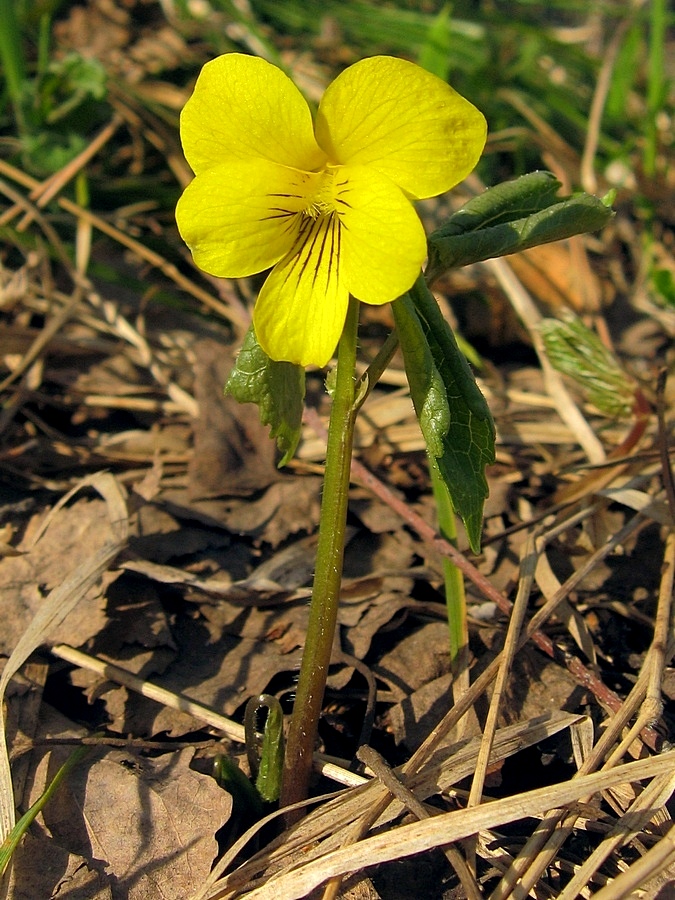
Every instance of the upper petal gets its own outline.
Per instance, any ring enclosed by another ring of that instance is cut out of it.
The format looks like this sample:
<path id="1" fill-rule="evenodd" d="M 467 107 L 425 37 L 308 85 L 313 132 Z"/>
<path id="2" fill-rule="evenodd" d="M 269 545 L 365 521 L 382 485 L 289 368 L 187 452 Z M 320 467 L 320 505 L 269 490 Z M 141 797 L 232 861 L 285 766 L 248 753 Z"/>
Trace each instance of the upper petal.
<path id="1" fill-rule="evenodd" d="M 193 171 L 197 174 L 230 158 L 246 158 L 257 157 L 302 169 L 311 170 L 321 165 L 325 158 L 315 141 L 311 114 L 308 105 L 295 85 L 280 69 L 259 58 L 231 52 L 204 64 L 193 91 L 181 114 L 180 127 L 184 153 Z"/>
<path id="2" fill-rule="evenodd" d="M 303 189 L 312 176 L 263 160 L 234 160 L 209 169 L 197 175 L 184 191 L 176 206 L 176 219 L 181 236 L 190 249 L 196 264 L 210 274 L 222 277 L 243 277 L 259 272 L 273 265 L 285 255 L 295 242 L 300 220 L 297 210 L 307 204 Z"/>
<path id="3" fill-rule="evenodd" d="M 373 304 L 380 304 L 394 300 L 410 288 L 419 274 L 426 255 L 427 246 L 425 232 L 413 206 L 398 186 L 383 175 L 367 166 L 346 166 L 339 169 L 335 179 L 335 201 L 342 225 L 341 243 L 344 277 L 347 288 L 357 299 Z"/>
<path id="4" fill-rule="evenodd" d="M 348 292 L 342 277 L 340 262 L 340 239 L 341 231 L 335 215 L 316 219 L 305 219 L 295 247 L 272 271 L 259 294 L 254 310 L 253 320 L 258 340 L 261 346 L 272 359 L 288 361 L 303 366 L 311 365 L 324 366 L 331 358 L 339 340 L 344 325 L 348 303 Z"/>
<path id="5" fill-rule="evenodd" d="M 386 175 L 414 198 L 425 198 L 444 192 L 462 180 L 475 167 L 485 144 L 487 128 L 483 115 L 470 103 L 440 79 L 413 63 L 392 57 L 380 56 L 362 60 L 345 70 L 327 89 L 320 103 L 315 129 L 318 143 L 333 163 L 370 165 Z"/>

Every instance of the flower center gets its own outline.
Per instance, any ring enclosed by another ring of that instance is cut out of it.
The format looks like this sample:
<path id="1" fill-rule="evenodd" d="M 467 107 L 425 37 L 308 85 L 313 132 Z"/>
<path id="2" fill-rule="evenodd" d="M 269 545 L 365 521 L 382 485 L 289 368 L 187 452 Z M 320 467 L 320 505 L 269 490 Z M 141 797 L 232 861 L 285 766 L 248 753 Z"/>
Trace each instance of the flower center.
<path id="1" fill-rule="evenodd" d="M 334 192 L 335 170 L 324 170 L 315 174 L 312 185 L 306 196 L 306 206 L 302 214 L 313 219 L 328 215 L 335 210 L 335 199 Z"/>

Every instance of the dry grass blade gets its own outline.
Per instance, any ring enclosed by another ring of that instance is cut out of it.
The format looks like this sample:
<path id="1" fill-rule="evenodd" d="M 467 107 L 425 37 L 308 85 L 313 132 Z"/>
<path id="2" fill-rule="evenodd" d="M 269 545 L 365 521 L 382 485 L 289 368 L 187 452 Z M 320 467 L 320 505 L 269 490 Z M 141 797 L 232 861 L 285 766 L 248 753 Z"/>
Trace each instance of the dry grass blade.
<path id="1" fill-rule="evenodd" d="M 626 753 L 643 728 L 657 721 L 663 710 L 663 705 L 661 688 L 665 666 L 669 663 L 675 649 L 672 637 L 669 638 L 673 589 L 675 577 L 675 532 L 670 531 L 667 536 L 664 554 L 664 560 L 653 639 L 638 682 L 644 689 L 644 700 L 636 721 L 628 733 L 607 761 L 608 765 L 618 762 Z"/>
<path id="2" fill-rule="evenodd" d="M 132 238 L 97 215 L 65 198 L 57 198 L 59 206 L 77 219 L 90 223 L 94 228 L 110 237 L 123 246 L 131 250 L 146 262 L 155 267 L 178 286 L 224 318 L 231 321 L 243 331 L 248 327 L 248 323 L 238 310 L 232 309 L 198 286 L 180 272 L 175 265 L 140 242 Z M 0 172 L 31 191 L 39 189 L 39 182 L 0 159 Z"/>
<path id="3" fill-rule="evenodd" d="M 528 329 L 535 350 L 539 358 L 549 394 L 556 400 L 556 408 L 561 418 L 570 429 L 591 463 L 602 463 L 605 458 L 605 452 L 601 442 L 574 402 L 561 376 L 552 366 L 548 359 L 538 325 L 542 318 L 529 294 L 506 261 L 500 258 L 485 263 L 497 279 L 511 302 L 515 310 Z"/>
<path id="4" fill-rule="evenodd" d="M 246 890 L 264 871 L 277 871 L 282 867 L 293 866 L 300 852 L 306 861 L 335 848 L 341 848 L 354 842 L 359 834 L 375 824 L 379 826 L 392 821 L 405 810 L 406 804 L 393 800 L 388 790 L 375 780 L 347 792 L 311 813 L 296 826 L 279 837 L 235 871 L 220 879 L 229 861 L 219 863 L 212 874 L 210 892 L 201 892 L 200 897 L 209 898 L 228 896 L 233 892 Z M 405 776 L 405 788 L 421 801 L 441 791 L 449 789 L 474 771 L 481 740 L 475 738 L 442 749 L 422 771 L 409 775 L 402 769 L 396 771 L 396 777 Z M 578 722 L 581 717 L 563 713 L 555 713 L 500 729 L 495 735 L 490 762 L 496 763 Z"/>
<path id="5" fill-rule="evenodd" d="M 573 900 L 588 883 L 605 860 L 609 858 L 612 852 L 637 837 L 654 815 L 654 811 L 662 807 L 668 800 L 675 789 L 675 775 L 669 774 L 654 779 L 635 800 L 628 811 L 618 820 L 608 835 L 588 858 L 565 887 L 557 900 Z"/>
<path id="6" fill-rule="evenodd" d="M 172 380 L 145 338 L 121 313 L 116 303 L 104 300 L 91 288 L 87 293 L 87 300 L 102 316 L 105 322 L 114 333 L 118 335 L 139 353 L 142 362 L 148 369 L 158 384 L 164 388 L 171 401 L 175 403 L 178 408 L 195 419 L 199 413 L 198 404 L 192 396 Z"/>
<path id="7" fill-rule="evenodd" d="M 479 807 L 446 813 L 374 836 L 352 846 L 330 852 L 318 859 L 299 865 L 290 872 L 270 879 L 262 886 L 250 891 L 215 896 L 244 896 L 252 900 L 272 900 L 281 896 L 288 900 L 299 900 L 328 879 L 389 861 L 406 857 L 461 840 L 486 829 L 495 829 L 528 816 L 540 816 L 546 809 L 574 804 L 583 798 L 619 785 L 670 774 L 675 763 L 675 750 L 659 756 L 626 764 L 608 771 L 584 776 L 570 782 L 531 791 L 512 797 L 484 804 Z"/>
<path id="8" fill-rule="evenodd" d="M 245 743 L 245 730 L 243 726 L 211 709 L 184 696 L 141 678 L 121 667 L 97 658 L 64 644 L 56 644 L 51 649 L 52 653 L 62 659 L 124 686 L 165 706 L 188 713 L 220 731 L 231 740 L 243 744 Z M 350 787 L 356 786 L 365 782 L 364 778 L 316 754 L 315 759 L 315 768 L 325 777 Z"/>
<path id="9" fill-rule="evenodd" d="M 534 537 L 530 536 L 529 540 L 524 544 L 519 586 L 508 628 L 499 671 L 494 687 L 474 776 L 469 797 L 468 805 L 473 806 L 480 803 L 488 767 L 493 738 L 497 728 L 500 705 L 518 646 L 521 630 L 533 584 L 537 558 Z"/>
<path id="10" fill-rule="evenodd" d="M 631 895 L 634 890 L 648 888 L 649 880 L 662 873 L 675 863 L 675 824 L 664 837 L 640 859 L 611 883 L 599 891 L 594 896 L 595 900 L 620 900 Z"/>
<path id="11" fill-rule="evenodd" d="M 467 806 L 472 807 L 480 804 L 488 768 L 493 739 L 496 732 L 501 703 L 518 647 L 520 635 L 534 581 L 537 556 L 534 536 L 530 535 L 523 547 L 523 556 L 518 590 L 510 620 L 503 650 L 501 654 L 500 668 L 496 678 L 487 717 L 483 731 L 483 736 L 469 795 Z M 475 872 L 475 859 L 476 843 L 474 839 L 467 842 L 466 851 L 471 867 Z"/>
<path id="12" fill-rule="evenodd" d="M 647 659 L 636 684 L 621 708 L 607 725 L 605 731 L 580 768 L 577 778 L 597 768 L 604 759 L 603 771 L 609 770 L 622 759 L 644 730 L 651 727 L 657 719 L 661 709 L 660 688 L 664 664 L 675 648 L 672 643 L 666 647 L 672 597 L 675 544 L 671 531 L 666 542 L 664 567 L 653 641 Z M 550 810 L 544 827 L 539 827 L 527 843 L 493 893 L 490 900 L 505 900 L 514 890 L 517 882 L 524 891 L 532 889 L 546 868 L 551 863 L 570 834 L 576 821 L 576 814 L 567 815 L 564 810 Z M 610 754 L 611 749 L 621 733 L 639 708 L 639 713 L 632 727 Z"/>
<path id="13" fill-rule="evenodd" d="M 12 829 L 15 819 L 15 811 L 10 767 L 5 738 L 3 703 L 4 694 L 10 680 L 32 653 L 65 618 L 89 589 L 95 584 L 125 545 L 128 537 L 128 517 L 124 492 L 113 475 L 106 473 L 99 473 L 81 481 L 62 499 L 45 521 L 37 540 L 47 527 L 50 517 L 77 492 L 88 487 L 96 489 L 106 502 L 110 527 L 110 536 L 104 545 L 92 556 L 87 565 L 69 574 L 59 586 L 52 590 L 18 643 L 7 662 L 0 680 L 0 825 L 3 840 Z"/>
<path id="14" fill-rule="evenodd" d="M 599 73 L 589 113 L 589 121 L 586 140 L 580 164 L 580 177 L 583 188 L 591 194 L 597 192 L 598 185 L 594 169 L 594 164 L 601 133 L 601 125 L 602 115 L 611 84 L 612 75 L 622 43 L 628 30 L 633 24 L 637 13 L 644 4 L 645 0 L 639 0 L 632 3 L 632 8 L 618 26 L 614 32 L 603 54 L 603 63 Z"/>
<path id="15" fill-rule="evenodd" d="M 130 689 L 161 704 L 186 712 L 199 718 L 206 723 L 220 730 L 224 735 L 237 742 L 244 743 L 245 735 L 243 726 L 188 698 L 167 690 L 135 675 L 116 665 L 94 657 L 67 645 L 59 644 L 51 647 L 51 652 L 58 657 L 80 667 L 96 673 L 102 677 L 124 685 Z"/>
<path id="16" fill-rule="evenodd" d="M 402 803 L 420 820 L 427 819 L 436 812 L 424 806 L 408 788 L 400 781 L 392 770 L 376 752 L 369 747 L 362 747 L 357 755 L 375 774 L 378 779 L 386 786 L 390 793 Z M 471 871 L 459 849 L 450 844 L 442 848 L 443 852 L 459 878 L 468 900 L 480 900 L 482 895 L 479 887 Z M 481 744 L 481 753 L 484 749 L 484 744 Z"/>

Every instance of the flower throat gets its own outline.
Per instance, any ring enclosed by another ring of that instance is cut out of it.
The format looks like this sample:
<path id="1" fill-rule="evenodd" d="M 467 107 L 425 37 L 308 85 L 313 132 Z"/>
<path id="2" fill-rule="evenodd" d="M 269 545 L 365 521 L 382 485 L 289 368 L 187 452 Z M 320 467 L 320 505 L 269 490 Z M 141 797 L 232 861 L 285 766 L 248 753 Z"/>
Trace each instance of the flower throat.
<path id="1" fill-rule="evenodd" d="M 302 212 L 304 216 L 314 219 L 328 215 L 335 211 L 335 197 L 334 186 L 336 171 L 325 169 L 317 173 L 313 173 L 313 183 L 307 195 L 307 205 Z"/>

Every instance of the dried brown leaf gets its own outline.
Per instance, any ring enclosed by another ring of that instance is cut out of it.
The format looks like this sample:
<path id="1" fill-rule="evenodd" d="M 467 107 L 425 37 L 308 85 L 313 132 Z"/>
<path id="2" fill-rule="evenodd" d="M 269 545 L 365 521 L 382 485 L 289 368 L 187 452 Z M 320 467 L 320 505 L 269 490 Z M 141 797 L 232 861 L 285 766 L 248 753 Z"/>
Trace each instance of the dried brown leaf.
<path id="1" fill-rule="evenodd" d="M 205 878 L 217 853 L 216 831 L 230 818 L 232 803 L 230 795 L 221 789 L 213 778 L 194 771 L 189 767 L 195 751 L 187 749 L 151 760 L 120 751 L 95 750 L 70 774 L 68 781 L 45 808 L 44 821 L 49 834 L 58 846 L 84 858 L 89 865 L 105 871 L 113 896 L 123 896 L 132 900 L 182 900 L 193 888 L 196 880 Z M 51 777 L 58 762 L 48 752 L 41 761 L 36 773 L 36 784 L 42 784 Z M 61 873 L 58 868 L 51 870 L 53 888 L 57 886 Z"/>
<path id="2" fill-rule="evenodd" d="M 13 867 L 8 890 L 8 900 L 35 900 L 39 898 L 67 897 L 71 900 L 113 900 L 114 896 L 110 880 L 94 861 L 70 852 L 54 840 L 42 834 L 33 834 L 29 832 L 13 855 Z"/>
<path id="3" fill-rule="evenodd" d="M 105 573 L 126 542 L 128 534 L 128 518 L 125 493 L 114 477 L 108 473 L 98 473 L 76 485 L 52 510 L 35 536 L 37 543 L 50 523 L 62 513 L 65 503 L 83 487 L 93 487 L 105 500 L 109 526 L 105 539 L 92 551 L 91 544 L 80 538 L 89 551 L 79 566 L 66 568 L 61 580 L 43 601 L 13 649 L 0 678 L 0 823 L 3 840 L 14 826 L 15 812 L 11 774 L 7 752 L 2 701 L 9 681 L 37 647 L 51 637 L 67 616 Z"/>
<path id="4" fill-rule="evenodd" d="M 257 405 L 249 403 L 240 404 L 233 397 L 224 395 L 224 386 L 234 363 L 233 349 L 225 347 L 213 340 L 201 340 L 195 346 L 196 359 L 194 392 L 199 408 L 199 415 L 194 425 L 194 453 L 189 466 L 189 494 L 192 500 L 203 500 L 231 496 L 248 496 L 268 487 L 282 477 L 275 463 L 277 453 L 275 441 L 270 440 L 267 427 L 261 424 Z"/>
<path id="5" fill-rule="evenodd" d="M 16 645 L 28 624 L 44 603 L 44 593 L 60 585 L 69 572 L 84 567 L 109 537 L 109 519 L 105 501 L 80 497 L 72 505 L 62 508 L 55 516 L 39 541 L 33 546 L 33 538 L 45 519 L 44 513 L 34 516 L 19 547 L 23 555 L 0 560 L 0 616 L 4 624 L 0 638 L 0 654 L 9 655 Z M 72 643 L 82 643 L 97 633 L 105 623 L 101 586 L 94 586 L 86 596 L 86 615 L 78 617 L 79 622 L 69 619 L 66 633 L 55 639 L 67 639 Z"/>
<path id="6" fill-rule="evenodd" d="M 283 480 L 272 484 L 260 497 L 248 498 L 244 500 L 232 499 L 191 500 L 186 491 L 169 489 L 162 493 L 162 500 L 180 516 L 194 519 L 225 528 L 234 533 L 253 536 L 275 547 L 288 537 L 301 531 L 313 531 L 318 523 L 321 479 L 313 476 L 291 476 L 282 473 Z"/>

